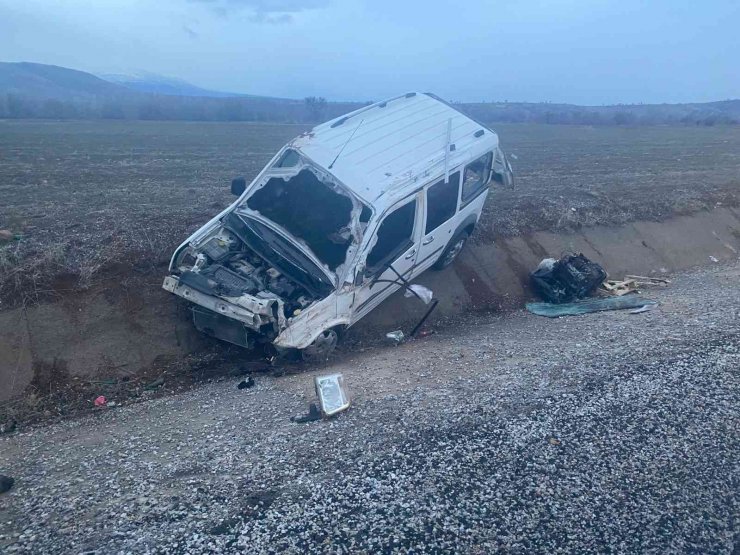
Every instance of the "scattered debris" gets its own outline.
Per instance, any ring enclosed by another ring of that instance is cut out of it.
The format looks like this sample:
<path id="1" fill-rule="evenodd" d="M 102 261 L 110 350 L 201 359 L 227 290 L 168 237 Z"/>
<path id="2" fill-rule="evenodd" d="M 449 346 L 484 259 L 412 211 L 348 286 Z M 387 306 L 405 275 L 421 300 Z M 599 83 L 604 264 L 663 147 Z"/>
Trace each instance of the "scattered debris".
<path id="1" fill-rule="evenodd" d="M 393 341 L 397 344 L 399 344 L 404 341 L 405 336 L 402 330 L 395 330 L 397 331 L 388 332 L 386 335 L 387 338 Z"/>
<path id="2" fill-rule="evenodd" d="M 11 433 L 15 431 L 17 427 L 17 422 L 11 419 L 7 421 L 0 424 L 0 434 L 7 434 Z"/>
<path id="3" fill-rule="evenodd" d="M 145 390 L 153 390 L 164 385 L 165 382 L 163 377 L 160 377 L 146 385 L 144 387 Z"/>
<path id="4" fill-rule="evenodd" d="M 94 406 L 99 407 L 105 406 L 107 402 L 106 397 L 101 395 L 94 399 Z"/>
<path id="5" fill-rule="evenodd" d="M 539 296 L 550 303 L 565 303 L 586 297 L 603 283 L 608 276 L 605 270 L 600 266 L 579 253 L 580 254 L 566 255 L 556 261 L 552 259 L 544 259 L 535 271 L 530 274 L 531 286 Z"/>
<path id="6" fill-rule="evenodd" d="M 4 475 L 0 475 L 0 494 L 8 492 L 13 486 L 15 482 L 14 478 Z"/>
<path id="7" fill-rule="evenodd" d="M 320 420 L 322 416 L 320 411 L 316 403 L 312 402 L 309 406 L 309 410 L 307 414 L 301 416 L 297 416 L 291 417 L 291 421 L 297 423 L 303 423 L 315 421 Z"/>
<path id="8" fill-rule="evenodd" d="M 583 314 L 602 311 L 628 309 L 657 304 L 656 301 L 649 300 L 635 295 L 630 295 L 626 296 L 599 298 L 581 300 L 569 303 L 554 304 L 552 303 L 530 303 L 526 304 L 526 309 L 532 313 L 538 315 L 553 318 L 563 316 Z"/>
<path id="9" fill-rule="evenodd" d="M 419 338 L 420 337 L 427 337 L 432 335 L 436 332 L 433 330 L 422 330 L 417 334 Z"/>
<path id="10" fill-rule="evenodd" d="M 559 439 L 552 437 L 550 438 L 549 439 L 549 443 L 554 446 L 562 444 L 561 443 L 561 441 Z"/>
<path id="11" fill-rule="evenodd" d="M 717 263 L 720 261 L 715 257 L 710 255 L 709 258 L 713 263 Z"/>
<path id="12" fill-rule="evenodd" d="M 348 409 L 350 406 L 350 398 L 345 386 L 342 374 L 330 374 L 332 375 L 319 376 L 315 377 L 314 382 L 315 388 L 319 403 L 311 402 L 308 413 L 304 415 L 291 417 L 291 421 L 297 423 L 302 423 L 315 421 L 325 417 L 330 417 Z"/>
<path id="13" fill-rule="evenodd" d="M 418 332 L 424 324 L 428 318 L 435 309 L 439 302 L 438 299 L 433 299 L 429 306 L 427 310 L 420 320 L 412 330 L 410 333 L 410 337 L 415 337 Z"/>
<path id="14" fill-rule="evenodd" d="M 656 305 L 654 304 L 647 304 L 637 308 L 629 311 L 630 314 L 638 314 L 646 312 L 653 309 Z"/>
<path id="15" fill-rule="evenodd" d="M 663 278 L 652 277 L 633 275 L 626 275 L 624 280 L 632 280 L 639 286 L 667 286 L 671 283 L 670 280 Z"/>
<path id="16" fill-rule="evenodd" d="M 254 378 L 250 376 L 247 379 L 240 382 L 237 387 L 241 390 L 253 387 L 255 385 L 255 381 Z"/>
<path id="17" fill-rule="evenodd" d="M 270 369 L 271 365 L 267 360 L 261 360 L 257 361 L 251 361 L 243 363 L 229 371 L 229 376 L 236 377 L 246 376 L 252 373 L 259 372 L 265 372 Z"/>
<path id="18" fill-rule="evenodd" d="M 423 303 L 428 305 L 433 299 L 433 292 L 428 288 L 422 285 L 416 284 L 410 284 L 406 289 L 404 296 L 408 298 L 415 297 L 419 298 Z"/>
<path id="19" fill-rule="evenodd" d="M 629 293 L 636 292 L 638 288 L 636 280 L 626 279 L 624 281 L 612 280 L 606 280 L 601 284 L 600 289 L 613 296 L 621 296 Z"/>
<path id="20" fill-rule="evenodd" d="M 315 379 L 315 386 L 317 395 L 319 399 L 321 411 L 326 416 L 332 416 L 349 408 L 350 404 L 350 399 L 345 387 L 343 375 L 338 373 L 324 376 L 317 376 Z"/>

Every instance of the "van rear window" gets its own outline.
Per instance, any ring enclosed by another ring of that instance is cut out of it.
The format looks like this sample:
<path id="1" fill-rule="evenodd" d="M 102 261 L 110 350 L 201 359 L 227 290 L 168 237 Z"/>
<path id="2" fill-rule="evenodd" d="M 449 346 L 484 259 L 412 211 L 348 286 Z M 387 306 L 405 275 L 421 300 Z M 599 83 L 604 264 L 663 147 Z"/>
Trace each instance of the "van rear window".
<path id="1" fill-rule="evenodd" d="M 492 160 L 492 152 L 489 152 L 467 165 L 465 168 L 463 176 L 462 195 L 461 199 L 464 204 L 476 197 L 485 190 L 488 184 Z"/>

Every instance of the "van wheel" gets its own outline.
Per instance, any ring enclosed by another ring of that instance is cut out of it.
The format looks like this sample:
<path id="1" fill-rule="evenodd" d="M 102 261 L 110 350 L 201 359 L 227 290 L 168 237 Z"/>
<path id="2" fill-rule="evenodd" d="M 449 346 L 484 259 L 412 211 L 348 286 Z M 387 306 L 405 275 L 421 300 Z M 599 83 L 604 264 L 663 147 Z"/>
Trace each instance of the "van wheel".
<path id="1" fill-rule="evenodd" d="M 339 334 L 337 329 L 333 328 L 323 332 L 315 339 L 313 343 L 301 351 L 301 356 L 304 362 L 313 362 L 327 360 L 336 347 L 339 339 Z"/>
<path id="2" fill-rule="evenodd" d="M 453 238 L 440 256 L 436 263 L 432 267 L 433 270 L 439 271 L 451 265 L 463 249 L 469 236 L 468 231 L 462 231 Z"/>

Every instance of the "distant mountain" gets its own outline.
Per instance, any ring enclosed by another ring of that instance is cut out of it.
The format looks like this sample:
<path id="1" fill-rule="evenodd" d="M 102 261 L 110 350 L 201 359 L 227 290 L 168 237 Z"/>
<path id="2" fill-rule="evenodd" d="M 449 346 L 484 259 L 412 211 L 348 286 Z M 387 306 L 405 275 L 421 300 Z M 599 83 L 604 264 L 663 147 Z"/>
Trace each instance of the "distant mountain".
<path id="1" fill-rule="evenodd" d="M 123 74 L 101 74 L 97 76 L 86 72 L 58 66 L 26 62 L 12 63 L 0 61 L 0 94 L 16 94 L 31 98 L 65 100 L 96 97 L 117 98 L 138 98 L 142 95 L 165 95 L 187 97 L 228 98 L 269 98 L 250 95 L 204 89 L 180 79 L 166 77 L 151 73 Z"/>
<path id="2" fill-rule="evenodd" d="M 179 96 L 222 98 L 245 97 L 253 96 L 206 89 L 202 88 L 180 79 L 172 78 L 146 72 L 145 73 L 131 74 L 101 73 L 97 75 L 102 79 L 138 92 Z"/>
<path id="3" fill-rule="evenodd" d="M 184 81 L 146 73 L 134 75 L 104 74 L 104 79 L 88 73 L 63 67 L 25 62 L 17 63 L 0 63 L 0 118 L 105 119 L 150 120 L 249 121 L 313 123 L 328 120 L 367 104 L 355 102 L 327 102 L 323 99 L 311 98 L 303 100 L 243 95 L 203 89 Z M 740 123 L 740 99 L 703 103 L 617 105 L 607 106 L 580 106 L 568 104 L 500 102 L 456 103 L 460 110 L 486 123 L 503 122 L 519 122 L 588 125 L 649 125 L 662 124 L 685 125 L 732 125 Z"/>
<path id="4" fill-rule="evenodd" d="M 89 73 L 57 66 L 25 62 L 15 63 L 0 62 L 0 94 L 16 94 L 26 97 L 42 99 L 71 100 L 75 99 L 97 97 L 109 97 L 113 98 L 128 97 L 134 93 L 130 90 L 124 87 L 99 78 Z"/>

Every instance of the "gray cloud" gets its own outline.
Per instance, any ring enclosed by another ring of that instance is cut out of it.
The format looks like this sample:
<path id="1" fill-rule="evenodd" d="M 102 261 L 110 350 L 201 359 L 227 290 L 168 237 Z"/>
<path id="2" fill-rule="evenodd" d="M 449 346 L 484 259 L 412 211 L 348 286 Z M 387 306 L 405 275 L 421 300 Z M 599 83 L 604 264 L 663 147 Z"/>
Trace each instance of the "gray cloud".
<path id="1" fill-rule="evenodd" d="M 291 22 L 294 14 L 308 10 L 323 8 L 329 4 L 329 0 L 188 0 L 192 2 L 208 6 L 217 14 L 224 17 L 241 10 L 251 11 L 250 21 L 258 23 L 279 24 Z"/>
<path id="2" fill-rule="evenodd" d="M 197 39 L 200 35 L 194 30 L 190 27 L 186 25 L 183 25 L 182 28 L 183 30 L 189 38 L 193 39 Z"/>
<path id="3" fill-rule="evenodd" d="M 290 13 L 281 13 L 273 15 L 267 12 L 256 12 L 249 17 L 249 20 L 255 23 L 263 23 L 276 25 L 289 23 L 293 21 L 293 15 Z"/>

